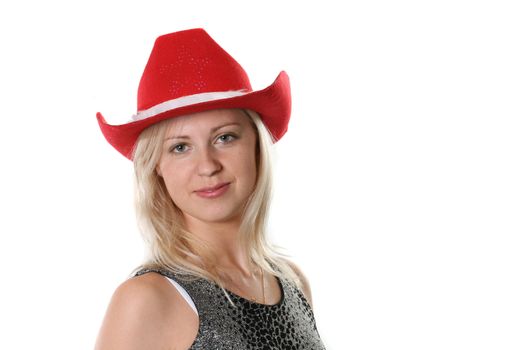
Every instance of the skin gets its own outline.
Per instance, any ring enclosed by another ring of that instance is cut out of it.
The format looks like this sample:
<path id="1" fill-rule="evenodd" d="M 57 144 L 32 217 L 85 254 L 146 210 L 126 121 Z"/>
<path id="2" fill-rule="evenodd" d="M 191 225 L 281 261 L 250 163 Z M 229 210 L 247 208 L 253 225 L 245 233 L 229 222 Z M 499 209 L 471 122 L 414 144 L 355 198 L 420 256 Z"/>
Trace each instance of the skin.
<path id="1" fill-rule="evenodd" d="M 184 214 L 185 223 L 189 231 L 210 243 L 220 258 L 219 263 L 234 283 L 228 289 L 241 296 L 247 297 L 261 294 L 261 275 L 252 273 L 252 266 L 237 242 L 242 209 L 254 188 L 256 180 L 256 132 L 248 117 L 239 110 L 222 109 L 197 113 L 173 119 L 167 129 L 163 146 L 163 152 L 156 170 L 163 179 L 172 199 Z M 95 346 L 95 350 L 131 350 L 162 349 L 179 350 L 188 349 L 195 339 L 198 329 L 198 317 L 179 293 L 164 277 L 156 273 L 147 273 L 123 282 L 114 292 L 109 305 Z M 276 277 L 264 274 L 266 304 L 276 304 L 282 298 Z M 225 182 L 230 183 L 228 191 L 219 197 L 211 199 L 198 196 L 195 190 Z M 303 293 L 312 306 L 310 287 L 307 280 L 296 264 L 289 263 L 303 281 Z"/>
<path id="2" fill-rule="evenodd" d="M 238 110 L 218 110 L 199 113 L 174 119 L 167 129 L 163 152 L 156 171 L 163 179 L 173 201 L 183 213 L 188 231 L 212 243 L 228 255 L 225 259 L 235 262 L 239 258 L 236 251 L 228 248 L 234 244 L 241 218 L 242 209 L 255 186 L 256 178 L 256 134 L 247 116 Z M 229 190 L 219 198 L 210 199 L 197 196 L 195 190 L 226 182 L 230 183 Z M 189 139 L 180 137 L 189 135 Z"/>

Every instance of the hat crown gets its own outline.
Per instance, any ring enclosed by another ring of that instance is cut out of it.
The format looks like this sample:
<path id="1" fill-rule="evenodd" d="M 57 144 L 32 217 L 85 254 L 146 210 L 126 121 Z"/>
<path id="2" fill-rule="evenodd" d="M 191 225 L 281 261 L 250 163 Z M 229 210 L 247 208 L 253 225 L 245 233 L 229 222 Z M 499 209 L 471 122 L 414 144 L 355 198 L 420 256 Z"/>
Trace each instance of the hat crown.
<path id="1" fill-rule="evenodd" d="M 196 28 L 159 36 L 156 40 L 139 84 L 137 99 L 137 111 L 141 111 L 164 102 L 182 97 L 201 93 L 239 90 L 252 91 L 251 85 L 248 76 L 240 64 L 212 39 L 204 29 Z"/>

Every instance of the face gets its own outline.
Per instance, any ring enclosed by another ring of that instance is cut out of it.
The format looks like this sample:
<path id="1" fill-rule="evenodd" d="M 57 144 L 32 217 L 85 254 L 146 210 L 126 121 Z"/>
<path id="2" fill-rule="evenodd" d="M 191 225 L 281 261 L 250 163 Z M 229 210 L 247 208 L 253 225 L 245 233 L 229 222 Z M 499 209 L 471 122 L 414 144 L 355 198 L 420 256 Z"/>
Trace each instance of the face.
<path id="1" fill-rule="evenodd" d="M 157 172 L 161 176 L 174 203 L 182 212 L 186 220 L 214 223 L 239 220 L 244 206 L 254 189 L 257 175 L 256 164 L 256 148 L 257 136 L 250 120 L 240 109 L 221 109 L 202 112 L 175 118 L 169 122 L 163 142 L 162 154 L 157 167 Z"/>

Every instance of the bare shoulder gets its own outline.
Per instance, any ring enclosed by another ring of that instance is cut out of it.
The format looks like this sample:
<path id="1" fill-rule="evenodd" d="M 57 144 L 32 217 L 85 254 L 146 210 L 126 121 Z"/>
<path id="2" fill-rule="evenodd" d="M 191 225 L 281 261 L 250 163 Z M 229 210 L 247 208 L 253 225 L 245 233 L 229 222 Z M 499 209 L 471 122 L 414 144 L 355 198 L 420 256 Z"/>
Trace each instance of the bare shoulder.
<path id="1" fill-rule="evenodd" d="M 313 303 L 311 290 L 309 282 L 302 270 L 301 270 L 297 264 L 292 261 L 288 259 L 284 259 L 284 260 L 293 270 L 296 273 L 300 280 L 302 285 L 302 291 L 305 296 L 311 307 L 313 307 Z"/>
<path id="2" fill-rule="evenodd" d="M 111 299 L 98 336 L 95 350 L 102 350 L 110 349 L 114 350 L 123 349 L 129 350 L 150 349 L 175 349 L 184 348 L 185 344 L 184 338 L 174 338 L 174 334 L 180 335 L 185 332 L 173 332 L 174 329 L 183 329 L 193 325 L 198 329 L 198 323 L 187 322 L 186 326 L 182 320 L 186 317 L 195 321 L 198 317 L 188 312 L 194 312 L 189 307 L 178 293 L 162 275 L 155 273 L 146 273 L 146 274 L 128 279 L 117 287 Z M 187 330 L 185 334 L 192 334 Z"/>

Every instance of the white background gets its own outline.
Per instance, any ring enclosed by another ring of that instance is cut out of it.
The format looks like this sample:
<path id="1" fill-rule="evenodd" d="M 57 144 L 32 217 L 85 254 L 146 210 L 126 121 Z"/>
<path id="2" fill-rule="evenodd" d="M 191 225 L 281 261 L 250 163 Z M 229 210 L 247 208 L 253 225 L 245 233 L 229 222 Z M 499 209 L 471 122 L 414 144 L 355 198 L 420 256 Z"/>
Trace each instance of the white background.
<path id="1" fill-rule="evenodd" d="M 111 293 L 142 259 L 142 242 L 136 228 L 132 204 L 132 164 L 107 145 L 98 128 L 94 114 L 100 110 L 112 124 L 125 122 L 136 110 L 136 88 L 154 41 L 157 35 L 202 26 L 246 68 L 255 89 L 265 88 L 283 68 L 292 77 L 293 111 L 288 134 L 276 145 L 276 190 L 271 222 L 271 237 L 288 251 L 310 279 L 319 331 L 328 349 L 525 349 L 525 330 L 525 160 L 525 13 L 519 1 L 278 1 L 171 1 L 62 1 L 13 1 L 0 4 L 0 157 L 0 266 L 0 349 L 92 349 Z"/>

